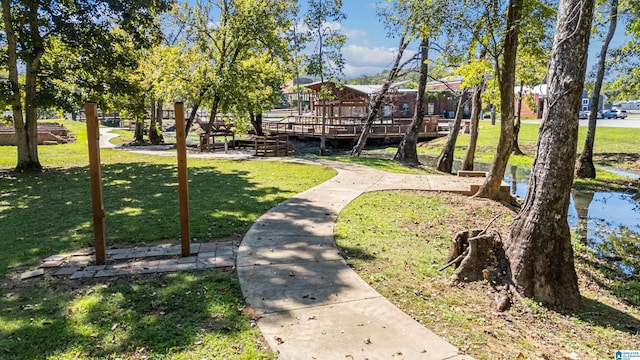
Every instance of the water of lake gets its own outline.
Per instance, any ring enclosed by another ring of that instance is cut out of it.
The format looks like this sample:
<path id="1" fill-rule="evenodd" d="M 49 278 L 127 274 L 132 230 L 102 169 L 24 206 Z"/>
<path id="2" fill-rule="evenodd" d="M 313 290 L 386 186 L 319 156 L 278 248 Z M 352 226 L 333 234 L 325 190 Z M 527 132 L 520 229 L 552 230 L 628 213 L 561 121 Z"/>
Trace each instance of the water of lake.
<path id="1" fill-rule="evenodd" d="M 633 274 L 640 275 L 640 205 L 636 196 L 627 193 L 617 192 L 597 191 L 599 192 L 573 190 L 569 205 L 568 220 L 569 225 L 575 232 L 581 242 L 595 249 L 600 257 L 605 258 L 609 260 L 629 275 Z M 530 169 L 508 166 L 505 172 L 504 181 L 511 187 L 511 193 L 522 199 L 526 196 L 528 189 L 528 181 L 530 174 Z M 608 169 L 620 175 L 636 179 L 640 178 L 640 175 L 615 169 Z M 476 170 L 488 171 L 490 165 L 480 163 L 475 165 Z"/>
<path id="2" fill-rule="evenodd" d="M 628 275 L 640 276 L 640 204 L 636 195 L 619 192 L 612 192 L 602 191 L 594 192 L 573 190 L 568 211 L 568 223 L 580 241 L 594 249 L 600 257 L 609 260 L 612 266 L 616 266 Z M 511 187 L 511 193 L 522 199 L 527 195 L 530 169 L 513 166 L 508 166 L 505 172 L 504 181 Z M 640 175 L 611 168 L 606 170 L 635 179 L 639 179 Z M 488 171 L 491 165 L 483 163 L 474 163 L 474 169 L 480 171 Z M 420 155 L 419 160 L 424 164 L 433 165 L 435 158 Z M 374 151 L 368 155 L 364 152 L 362 156 L 389 157 L 394 156 Z M 461 167 L 461 162 L 454 162 L 454 174 Z"/>

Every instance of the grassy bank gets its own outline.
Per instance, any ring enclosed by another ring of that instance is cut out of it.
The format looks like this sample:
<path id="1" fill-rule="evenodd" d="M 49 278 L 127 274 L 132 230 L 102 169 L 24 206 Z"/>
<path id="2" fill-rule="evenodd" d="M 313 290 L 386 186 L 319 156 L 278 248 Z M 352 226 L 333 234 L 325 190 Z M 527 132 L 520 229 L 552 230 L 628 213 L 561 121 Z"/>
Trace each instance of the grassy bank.
<path id="1" fill-rule="evenodd" d="M 627 191 L 638 192 L 637 185 L 630 184 L 628 177 L 615 174 L 606 169 L 612 167 L 640 174 L 640 144 L 637 140 L 640 136 L 640 129 L 610 128 L 598 128 L 594 150 L 594 161 L 597 173 L 596 180 L 580 179 L 574 179 L 574 189 L 593 190 Z M 510 155 L 509 166 L 516 166 L 522 169 L 530 169 L 534 160 L 539 124 L 522 124 L 519 139 L 520 148 L 526 155 Z M 484 120 L 480 125 L 478 144 L 475 158 L 476 162 L 490 164 L 493 160 L 500 132 L 499 124 L 494 126 Z M 434 160 L 440 153 L 447 140 L 447 137 L 419 144 L 418 153 Z M 461 134 L 458 138 L 454 155 L 456 160 L 460 161 L 464 159 L 469 140 L 469 134 Z M 586 134 L 586 128 L 582 127 L 579 129 L 578 152 L 582 148 Z M 397 148 L 389 147 L 383 150 L 387 154 L 395 153 Z M 433 165 L 427 161 L 426 165 Z"/>
<path id="2" fill-rule="evenodd" d="M 637 140 L 640 136 L 640 129 L 617 128 L 607 127 L 598 127 L 594 149 L 594 163 L 601 166 L 614 166 L 619 168 L 632 170 L 640 172 L 640 144 Z M 518 137 L 520 146 L 525 155 L 512 155 L 509 164 L 527 167 L 532 166 L 538 136 L 539 124 L 533 124 L 523 123 Z M 479 128 L 479 133 L 476 160 L 481 162 L 490 163 L 493 158 L 500 132 L 500 123 L 494 126 L 486 121 L 482 121 Z M 446 141 L 446 137 L 425 144 L 419 148 L 419 152 L 437 156 Z M 469 140 L 469 134 L 461 134 L 458 138 L 455 150 L 455 155 L 458 160 L 464 158 Z M 587 131 L 587 127 L 579 127 L 578 154 L 583 147 Z"/>
<path id="3" fill-rule="evenodd" d="M 527 300 L 527 307 L 516 303 L 506 312 L 497 312 L 494 289 L 487 283 L 482 282 L 451 287 L 445 283 L 454 270 L 437 271 L 443 265 L 453 235 L 460 230 L 484 228 L 496 214 L 500 218 L 491 226 L 506 239 L 513 212 L 497 203 L 455 195 L 406 192 L 377 192 L 363 195 L 347 206 L 340 214 L 336 228 L 336 241 L 349 265 L 373 287 L 405 312 L 462 350 L 480 359 L 540 359 L 565 358 L 574 352 L 580 359 L 613 358 L 614 349 L 637 348 L 640 338 L 640 282 L 629 278 L 610 265 L 595 258 L 591 250 L 576 243 L 576 261 L 584 308 L 571 314 L 566 314 L 549 310 L 532 301 Z"/>
<path id="4" fill-rule="evenodd" d="M 124 277 L 103 281 L 91 280 L 79 281 L 47 277 L 24 281 L 19 280 L 19 273 L 38 265 L 45 256 L 93 246 L 93 235 L 85 124 L 66 121 L 64 125 L 77 135 L 77 142 L 69 144 L 39 147 L 40 160 L 46 171 L 36 175 L 17 175 L 10 173 L 16 160 L 15 147 L 0 147 L 0 245 L 4 250 L 0 262 L 0 350 L 2 359 L 66 358 L 160 358 L 183 359 L 202 358 L 237 359 L 276 358 L 263 344 L 259 331 L 252 326 L 251 311 L 245 311 L 235 271 L 195 271 L 186 273 Z M 189 159 L 190 232 L 192 237 L 199 242 L 240 239 L 256 218 L 278 203 L 335 175 L 335 171 L 320 166 L 268 161 L 236 161 L 205 159 Z M 159 241 L 178 241 L 179 233 L 176 162 L 174 157 L 157 157 L 113 150 L 101 150 L 106 220 L 107 246 L 126 246 Z"/>

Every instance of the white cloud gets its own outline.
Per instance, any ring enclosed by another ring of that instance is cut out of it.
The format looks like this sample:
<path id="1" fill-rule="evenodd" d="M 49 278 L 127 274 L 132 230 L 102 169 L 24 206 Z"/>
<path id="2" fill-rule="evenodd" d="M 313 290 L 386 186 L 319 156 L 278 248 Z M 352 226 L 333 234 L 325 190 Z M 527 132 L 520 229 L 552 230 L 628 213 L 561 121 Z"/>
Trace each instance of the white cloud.
<path id="1" fill-rule="evenodd" d="M 371 66 L 355 66 L 347 63 L 344 67 L 343 72 L 346 78 L 352 78 L 364 75 L 376 75 L 387 69 L 385 67 Z"/>
<path id="2" fill-rule="evenodd" d="M 367 33 L 365 30 L 359 29 L 352 29 L 344 27 L 341 23 L 335 22 L 326 22 L 325 26 L 346 36 L 348 40 L 352 40 L 365 37 Z"/>
<path id="3" fill-rule="evenodd" d="M 377 74 L 385 70 L 389 70 L 393 64 L 397 52 L 397 48 L 378 47 L 374 47 L 358 45 L 348 45 L 342 50 L 345 61 L 344 75 L 348 77 L 353 77 L 361 75 L 372 75 Z M 417 53 L 412 50 L 406 50 L 403 59 L 408 59 Z"/>

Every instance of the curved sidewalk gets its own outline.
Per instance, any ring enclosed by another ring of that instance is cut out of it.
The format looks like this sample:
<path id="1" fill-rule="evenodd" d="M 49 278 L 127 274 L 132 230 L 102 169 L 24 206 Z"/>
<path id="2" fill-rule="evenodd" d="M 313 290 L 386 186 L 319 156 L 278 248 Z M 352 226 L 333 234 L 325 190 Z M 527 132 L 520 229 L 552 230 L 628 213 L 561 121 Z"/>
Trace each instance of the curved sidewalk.
<path id="1" fill-rule="evenodd" d="M 290 161 L 321 164 L 338 170 L 337 176 L 284 202 L 258 218 L 243 239 L 237 253 L 236 264 L 238 276 L 246 302 L 255 309 L 259 319 L 258 324 L 264 336 L 281 359 L 473 359 L 469 356 L 459 356 L 456 348 L 401 311 L 373 289 L 348 266 L 337 250 L 334 239 L 334 227 L 339 212 L 350 202 L 364 192 L 382 190 L 426 190 L 468 193 L 471 185 L 478 185 L 483 181 L 478 178 L 462 178 L 444 175 L 408 175 L 387 173 L 364 166 L 337 161 L 286 159 Z M 189 156 L 236 159 L 256 159 L 249 154 L 202 153 Z M 101 129 L 101 148 L 116 148 L 110 142 L 110 129 Z M 159 155 L 157 151 L 130 149 L 129 151 Z M 165 156 L 176 156 L 170 152 Z"/>
<path id="2" fill-rule="evenodd" d="M 437 190 L 464 191 L 469 189 L 469 184 L 479 180 L 435 175 L 408 175 L 390 174 L 359 165 L 326 161 L 318 161 L 337 170 L 337 176 L 276 206 L 257 220 L 245 236 L 238 251 L 236 263 L 238 275 L 246 302 L 255 309 L 260 318 L 258 324 L 265 338 L 282 359 L 472 359 L 468 356 L 459 356 L 456 348 L 401 311 L 373 289 L 348 266 L 337 250 L 334 239 L 334 226 L 339 212 L 350 202 L 364 192 L 389 189 Z"/>

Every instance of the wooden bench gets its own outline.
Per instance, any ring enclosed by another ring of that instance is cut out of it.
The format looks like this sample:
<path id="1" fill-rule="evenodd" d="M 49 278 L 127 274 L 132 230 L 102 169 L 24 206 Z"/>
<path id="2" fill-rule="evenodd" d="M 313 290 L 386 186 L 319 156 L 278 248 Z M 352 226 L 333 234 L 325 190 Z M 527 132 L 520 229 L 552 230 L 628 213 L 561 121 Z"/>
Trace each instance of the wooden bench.
<path id="1" fill-rule="evenodd" d="M 291 150 L 289 144 L 288 135 L 276 135 L 274 136 L 255 136 L 254 140 L 255 156 L 288 156 Z"/>

